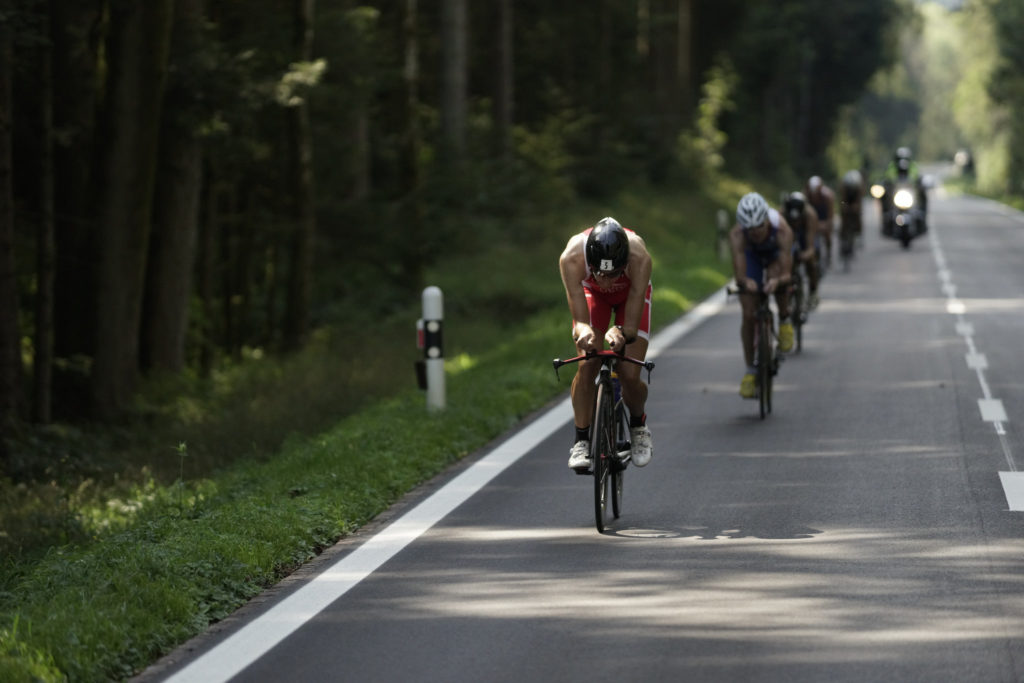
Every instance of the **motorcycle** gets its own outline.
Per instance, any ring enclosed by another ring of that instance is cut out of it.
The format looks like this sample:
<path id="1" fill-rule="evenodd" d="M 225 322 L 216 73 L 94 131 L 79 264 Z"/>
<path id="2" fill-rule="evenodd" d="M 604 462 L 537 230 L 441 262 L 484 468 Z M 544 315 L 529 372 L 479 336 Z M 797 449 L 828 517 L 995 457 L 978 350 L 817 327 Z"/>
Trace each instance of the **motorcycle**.
<path id="1" fill-rule="evenodd" d="M 925 213 L 919 205 L 918 188 L 912 183 L 906 180 L 900 180 L 888 185 L 884 189 L 884 194 L 881 198 L 883 206 L 882 217 L 882 234 L 887 237 L 898 240 L 905 249 L 909 248 L 911 241 L 917 237 L 926 233 L 927 229 Z"/>

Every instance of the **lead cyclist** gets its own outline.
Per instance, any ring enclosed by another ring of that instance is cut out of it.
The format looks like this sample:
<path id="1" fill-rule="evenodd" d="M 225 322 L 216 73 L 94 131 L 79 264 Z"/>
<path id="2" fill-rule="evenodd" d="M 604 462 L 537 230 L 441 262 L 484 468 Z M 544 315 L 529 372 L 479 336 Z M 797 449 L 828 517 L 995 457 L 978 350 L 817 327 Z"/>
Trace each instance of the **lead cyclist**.
<path id="1" fill-rule="evenodd" d="M 605 343 L 613 350 L 640 360 L 645 360 L 649 340 L 650 326 L 652 260 L 643 239 L 633 231 L 626 229 L 614 218 L 607 217 L 569 239 L 559 259 L 559 266 L 572 320 L 572 337 L 579 354 L 601 349 Z M 578 364 L 571 390 L 575 432 L 568 465 L 575 470 L 590 469 L 590 429 L 596 392 L 595 383 L 601 362 L 596 359 Z M 617 369 L 624 403 L 630 414 L 631 461 L 639 467 L 647 466 L 653 454 L 651 431 L 646 424 L 647 387 L 640 375 L 640 366 L 623 362 Z"/>

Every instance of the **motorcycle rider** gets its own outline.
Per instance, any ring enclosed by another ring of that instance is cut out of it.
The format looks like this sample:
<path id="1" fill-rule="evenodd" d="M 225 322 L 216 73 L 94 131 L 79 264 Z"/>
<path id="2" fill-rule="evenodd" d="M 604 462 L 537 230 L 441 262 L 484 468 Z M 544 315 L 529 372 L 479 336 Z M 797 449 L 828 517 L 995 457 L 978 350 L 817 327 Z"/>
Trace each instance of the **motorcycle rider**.
<path id="1" fill-rule="evenodd" d="M 810 205 L 802 192 L 794 191 L 787 196 L 784 205 L 785 218 L 794 233 L 793 258 L 793 268 L 796 269 L 798 263 L 803 263 L 807 275 L 809 296 L 808 303 L 809 310 L 815 308 L 819 302 L 818 292 L 819 276 L 818 264 L 821 250 L 821 241 L 818 231 L 818 221 L 816 212 Z"/>
<path id="2" fill-rule="evenodd" d="M 917 163 L 913 160 L 912 153 L 909 147 L 901 146 L 895 152 L 893 159 L 889 164 L 884 175 L 885 183 L 890 202 L 894 186 L 899 182 L 908 182 L 914 185 L 916 192 L 915 201 L 921 212 L 922 232 L 926 231 L 927 205 L 927 195 Z"/>

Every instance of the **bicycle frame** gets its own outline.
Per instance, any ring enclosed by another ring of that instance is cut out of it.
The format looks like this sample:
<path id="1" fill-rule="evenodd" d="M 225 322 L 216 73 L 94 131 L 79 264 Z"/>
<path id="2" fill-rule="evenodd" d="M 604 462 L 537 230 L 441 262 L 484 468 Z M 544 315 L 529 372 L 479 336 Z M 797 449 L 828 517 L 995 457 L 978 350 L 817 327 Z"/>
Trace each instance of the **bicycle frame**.
<path id="1" fill-rule="evenodd" d="M 774 314 L 770 306 L 770 296 L 761 287 L 755 292 L 731 288 L 726 290 L 730 294 L 753 296 L 759 297 L 755 314 L 756 320 L 754 331 L 754 358 L 758 376 L 759 409 L 761 420 L 772 412 L 772 385 L 781 358 L 775 351 L 775 342 L 777 338 L 774 327 Z"/>
<path id="2" fill-rule="evenodd" d="M 790 308 L 789 313 L 795 330 L 795 351 L 799 353 L 802 349 L 802 328 L 807 319 L 808 295 L 805 282 L 807 264 L 794 256 L 788 292 Z"/>
<path id="3" fill-rule="evenodd" d="M 862 230 L 862 220 L 859 201 L 855 207 L 844 207 L 841 214 L 840 227 L 840 253 L 843 263 L 843 271 L 848 273 L 855 251 L 855 241 L 857 236 Z"/>
<path id="4" fill-rule="evenodd" d="M 593 351 L 566 360 L 554 359 L 553 365 L 557 378 L 559 368 L 567 364 L 600 358 L 601 365 L 596 382 L 597 389 L 592 413 L 591 434 L 591 471 L 577 471 L 581 474 L 592 474 L 594 483 L 596 528 L 602 533 L 607 525 L 608 497 L 610 488 L 613 516 L 619 518 L 624 484 L 624 473 L 629 461 L 628 454 L 629 442 L 623 440 L 623 431 L 628 435 L 627 411 L 616 389 L 617 382 L 612 379 L 614 370 L 618 362 L 627 362 L 639 365 L 648 370 L 648 383 L 655 363 L 628 357 L 609 350 Z"/>

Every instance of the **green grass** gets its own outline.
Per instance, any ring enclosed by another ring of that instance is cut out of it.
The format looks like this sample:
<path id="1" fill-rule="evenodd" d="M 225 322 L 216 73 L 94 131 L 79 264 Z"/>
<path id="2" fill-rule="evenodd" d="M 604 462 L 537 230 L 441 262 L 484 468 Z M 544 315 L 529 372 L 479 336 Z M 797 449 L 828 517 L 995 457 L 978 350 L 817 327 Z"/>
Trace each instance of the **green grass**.
<path id="1" fill-rule="evenodd" d="M 654 327 L 660 328 L 726 282 L 727 267 L 715 256 L 714 203 L 706 198 L 645 193 L 623 196 L 615 207 L 574 207 L 575 216 L 553 222 L 549 231 L 516 248 L 497 239 L 493 251 L 438 268 L 429 281 L 445 290 L 448 407 L 441 414 L 427 414 L 423 394 L 412 387 L 413 325 L 419 302 L 375 328 L 376 337 L 353 348 L 342 335 L 323 333 L 307 352 L 286 361 L 253 358 L 242 367 L 228 369 L 201 394 L 166 388 L 167 400 L 150 395 L 148 438 L 92 431 L 76 435 L 89 451 L 117 446 L 136 474 L 104 481 L 58 472 L 73 488 L 57 480 L 41 493 L 2 486 L 4 510 L 19 511 L 27 529 L 35 519 L 59 520 L 48 550 L 7 555 L 0 579 L 0 681 L 124 679 L 233 610 L 387 508 L 408 491 L 500 435 L 568 389 L 568 381 L 556 382 L 549 359 L 572 351 L 556 257 L 570 234 L 608 213 L 643 234 L 655 259 Z M 59 449 L 76 440 L 50 435 L 49 449 Z M 224 449 L 235 453 L 227 467 L 214 467 Z"/>

